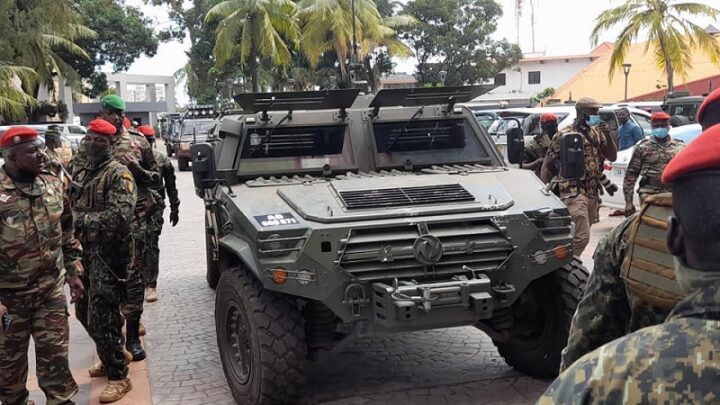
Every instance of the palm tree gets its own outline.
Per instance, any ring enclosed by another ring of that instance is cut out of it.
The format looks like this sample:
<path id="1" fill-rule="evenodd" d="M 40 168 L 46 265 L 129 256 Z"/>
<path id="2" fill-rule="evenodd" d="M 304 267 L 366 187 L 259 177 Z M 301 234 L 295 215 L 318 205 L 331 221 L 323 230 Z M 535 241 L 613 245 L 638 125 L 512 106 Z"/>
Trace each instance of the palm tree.
<path id="1" fill-rule="evenodd" d="M 26 93 L 13 82 L 15 78 L 29 82 L 31 82 L 37 79 L 37 74 L 30 68 L 9 65 L 0 61 L 0 116 L 6 121 L 19 119 L 25 116 L 25 107 L 28 105 L 36 105 L 36 99 Z"/>
<path id="2" fill-rule="evenodd" d="M 23 88 L 32 95 L 37 95 L 39 84 L 45 84 L 52 89 L 54 75 L 59 75 L 72 83 L 77 83 L 79 78 L 76 72 L 62 57 L 60 53 L 88 59 L 88 54 L 79 46 L 75 42 L 81 39 L 88 39 L 96 37 L 96 33 L 80 23 L 80 16 L 73 8 L 71 2 L 65 1 L 44 2 L 41 6 L 33 7 L 17 17 L 19 29 L 8 40 L 19 56 L 16 60 L 17 64 L 30 68 L 36 72 L 38 77 L 37 81 L 27 82 L 23 79 Z"/>
<path id="3" fill-rule="evenodd" d="M 218 64 L 223 65 L 238 57 L 240 68 L 250 72 L 252 79 L 252 87 L 254 92 L 258 92 L 258 70 L 261 60 L 268 59 L 278 65 L 285 65 L 291 62 L 292 57 L 288 43 L 294 45 L 299 35 L 297 24 L 294 16 L 296 8 L 295 3 L 289 0 L 227 0 L 219 3 L 209 10 L 205 18 L 208 23 L 218 19 L 221 20 L 218 26 L 215 46 L 213 52 Z"/>
<path id="4" fill-rule="evenodd" d="M 641 33 L 648 32 L 648 44 L 646 50 L 652 50 L 657 68 L 666 71 L 668 91 L 674 91 L 674 73 L 685 78 L 692 62 L 692 53 L 698 49 L 708 54 L 713 63 L 720 63 L 720 45 L 712 35 L 685 17 L 692 16 L 703 16 L 715 19 L 720 17 L 720 11 L 710 6 L 697 3 L 671 0 L 627 0 L 624 4 L 605 11 L 598 16 L 590 38 L 594 45 L 598 43 L 600 33 L 616 25 L 625 26 L 618 36 L 610 60 L 610 77 L 612 78 L 615 71 L 622 67 L 629 48 Z"/>
<path id="5" fill-rule="evenodd" d="M 298 15 L 302 29 L 301 44 L 303 50 L 312 66 L 316 66 L 325 52 L 334 51 L 337 55 L 343 80 L 347 80 L 348 74 L 348 67 L 345 60 L 350 60 L 353 50 L 352 0 L 300 0 L 298 8 Z M 389 55 L 404 57 L 412 56 L 412 52 L 409 47 L 397 38 L 395 28 L 413 25 L 416 21 L 413 17 L 405 16 L 393 16 L 383 18 L 378 11 L 375 4 L 372 0 L 355 0 L 356 37 L 358 42 L 358 56 L 360 60 L 365 60 L 376 48 L 385 47 Z"/>

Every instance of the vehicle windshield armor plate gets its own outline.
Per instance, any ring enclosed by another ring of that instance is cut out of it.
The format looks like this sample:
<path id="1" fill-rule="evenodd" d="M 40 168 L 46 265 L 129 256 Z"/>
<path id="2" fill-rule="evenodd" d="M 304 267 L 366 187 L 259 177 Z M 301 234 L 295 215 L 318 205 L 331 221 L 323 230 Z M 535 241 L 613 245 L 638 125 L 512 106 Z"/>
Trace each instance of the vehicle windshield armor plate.
<path id="1" fill-rule="evenodd" d="M 244 94 L 234 97 L 244 112 L 219 118 L 215 132 L 220 140 L 213 144 L 199 143 L 192 146 L 192 166 L 197 194 L 204 199 L 208 284 L 217 290 L 215 314 L 219 347 L 225 373 L 236 401 L 250 404 L 295 401 L 308 362 L 347 337 L 472 325 L 489 334 L 508 363 L 529 375 L 546 378 L 556 375 L 571 319 L 587 278 L 587 272 L 572 256 L 572 224 L 567 208 L 529 171 L 508 167 L 491 139 L 468 108 L 459 106 L 492 88 L 484 86 L 380 90 L 377 95 L 360 95 L 353 89 L 312 92 Z M 273 365 L 279 355 L 286 365 L 281 370 Z"/>

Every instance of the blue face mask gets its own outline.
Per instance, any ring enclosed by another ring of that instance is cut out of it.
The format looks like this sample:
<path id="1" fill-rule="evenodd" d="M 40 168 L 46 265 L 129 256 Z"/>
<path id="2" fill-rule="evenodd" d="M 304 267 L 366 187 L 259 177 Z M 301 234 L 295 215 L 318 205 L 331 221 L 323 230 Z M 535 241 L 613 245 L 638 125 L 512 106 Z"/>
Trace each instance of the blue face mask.
<path id="1" fill-rule="evenodd" d="M 587 119 L 586 120 L 587 125 L 591 127 L 597 126 L 601 121 L 601 119 L 599 115 L 589 115 Z"/>
<path id="2" fill-rule="evenodd" d="M 658 139 L 663 139 L 667 137 L 669 133 L 669 128 L 661 127 L 663 128 L 653 128 L 652 130 L 652 136 Z"/>

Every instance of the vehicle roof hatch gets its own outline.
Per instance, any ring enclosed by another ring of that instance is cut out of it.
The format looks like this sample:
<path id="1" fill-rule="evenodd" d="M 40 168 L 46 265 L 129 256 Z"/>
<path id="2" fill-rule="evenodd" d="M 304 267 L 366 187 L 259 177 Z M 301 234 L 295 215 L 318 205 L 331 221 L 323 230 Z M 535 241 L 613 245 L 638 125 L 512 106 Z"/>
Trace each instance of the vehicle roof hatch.
<path id="1" fill-rule="evenodd" d="M 446 87 L 383 89 L 379 91 L 370 104 L 374 117 L 378 115 L 380 108 L 394 106 L 416 106 L 439 105 L 448 105 L 447 111 L 451 111 L 455 103 L 463 103 L 474 99 L 483 94 L 484 94 L 497 87 L 496 85 L 474 85 L 472 86 Z"/>
<path id="2" fill-rule="evenodd" d="M 351 107 L 360 92 L 360 89 L 340 89 L 336 90 L 310 91 L 262 93 L 242 93 L 234 96 L 234 100 L 245 112 L 252 113 L 262 112 L 262 121 L 269 121 L 267 111 L 286 111 L 291 112 L 295 110 L 324 110 L 339 109 L 343 118 L 346 116 L 346 109 Z"/>

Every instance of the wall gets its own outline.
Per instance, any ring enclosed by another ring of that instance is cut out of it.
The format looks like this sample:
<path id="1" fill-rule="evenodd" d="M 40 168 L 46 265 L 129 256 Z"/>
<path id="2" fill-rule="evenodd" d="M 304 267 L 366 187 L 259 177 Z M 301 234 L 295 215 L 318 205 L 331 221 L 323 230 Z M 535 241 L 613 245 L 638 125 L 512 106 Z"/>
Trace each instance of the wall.
<path id="1" fill-rule="evenodd" d="M 502 71 L 506 76 L 506 85 L 499 87 L 492 91 L 493 94 L 512 94 L 517 93 L 534 95 L 549 87 L 558 88 L 584 68 L 590 64 L 596 57 L 592 57 L 588 56 L 587 58 L 534 61 L 530 60 L 526 61 L 522 61 L 515 67 Z M 529 84 L 528 76 L 531 71 L 541 71 L 541 79 L 540 84 Z M 519 67 L 521 72 L 515 71 Z"/>

